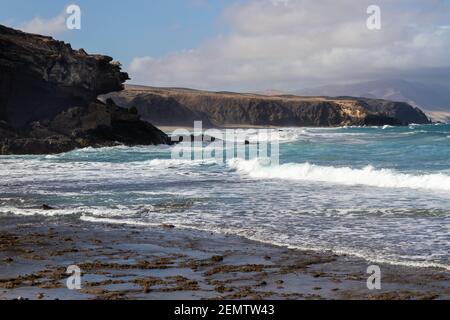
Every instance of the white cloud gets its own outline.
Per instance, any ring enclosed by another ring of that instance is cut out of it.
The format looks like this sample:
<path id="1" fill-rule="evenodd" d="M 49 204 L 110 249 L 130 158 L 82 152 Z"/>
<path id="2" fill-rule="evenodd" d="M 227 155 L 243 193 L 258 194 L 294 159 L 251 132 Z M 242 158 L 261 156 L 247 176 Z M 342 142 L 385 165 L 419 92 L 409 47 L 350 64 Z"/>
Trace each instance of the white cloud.
<path id="1" fill-rule="evenodd" d="M 129 69 L 134 83 L 162 86 L 180 86 L 226 90 L 247 90 L 273 88 L 278 89 L 297 89 L 304 86 L 341 81 L 353 81 L 405 75 L 414 76 L 416 70 L 436 69 L 450 67 L 450 30 L 442 27 L 450 22 L 450 6 L 442 0 L 378 0 L 376 4 L 381 7 L 383 28 L 379 31 L 371 31 L 366 28 L 367 8 L 374 1 L 334 0 L 290 0 L 286 1 L 268 0 L 251 0 L 230 5 L 223 14 L 223 18 L 230 28 L 229 34 L 219 36 L 192 50 L 173 53 L 159 58 L 139 57 L 133 60 Z"/>
<path id="2" fill-rule="evenodd" d="M 66 23 L 66 16 L 63 12 L 59 15 L 48 19 L 44 19 L 40 17 L 36 17 L 29 21 L 20 24 L 17 28 L 25 32 L 53 36 L 57 35 L 67 30 Z"/>

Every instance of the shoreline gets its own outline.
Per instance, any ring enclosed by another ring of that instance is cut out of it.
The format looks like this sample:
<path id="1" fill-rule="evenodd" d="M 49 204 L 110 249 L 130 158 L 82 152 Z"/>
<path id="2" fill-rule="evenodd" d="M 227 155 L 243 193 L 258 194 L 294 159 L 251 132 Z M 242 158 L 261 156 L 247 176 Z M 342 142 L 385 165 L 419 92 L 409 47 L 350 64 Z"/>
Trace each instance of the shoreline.
<path id="1" fill-rule="evenodd" d="M 211 127 L 206 126 L 202 126 L 202 131 L 204 132 L 211 129 L 216 130 L 228 130 L 226 129 L 235 130 L 239 129 L 246 130 L 244 129 L 267 130 L 277 130 L 277 129 L 282 131 L 288 129 L 337 129 L 360 128 L 381 128 L 385 127 L 398 128 L 403 128 L 413 126 L 427 126 L 446 125 L 449 123 L 436 122 L 426 124 L 416 124 L 412 123 L 408 125 L 397 125 L 375 126 L 358 126 L 354 125 L 344 126 L 275 126 L 253 125 L 245 125 L 233 124 L 221 126 Z M 192 133 L 194 132 L 194 126 L 182 126 L 155 125 L 158 129 L 169 135 L 178 130 L 186 130 Z"/>
<path id="2" fill-rule="evenodd" d="M 367 268 L 371 263 L 356 257 L 283 248 L 231 235 L 221 235 L 200 231 L 181 229 L 168 225 L 159 227 L 127 226 L 85 222 L 75 218 L 63 218 L 35 216 L 28 217 L 8 215 L 0 217 L 0 299 L 14 299 L 20 297 L 27 299 L 142 299 L 146 300 L 183 299 L 189 300 L 212 299 L 393 299 L 450 299 L 450 272 L 431 268 L 420 268 L 381 264 L 382 276 L 382 290 L 367 290 Z M 82 289 L 78 291 L 68 290 L 65 284 L 67 277 L 66 268 L 71 265 L 78 265 L 82 271 Z"/>
<path id="3" fill-rule="evenodd" d="M 371 258 L 364 256 L 364 254 L 342 250 L 327 250 L 310 248 L 292 245 L 285 245 L 269 241 L 237 234 L 230 232 L 211 231 L 203 228 L 187 227 L 182 225 L 170 224 L 171 228 L 188 232 L 193 232 L 208 233 L 215 236 L 223 236 L 240 238 L 246 241 L 250 241 L 264 245 L 277 247 L 283 249 L 305 252 L 309 252 L 324 253 L 339 256 L 348 256 L 365 261 L 368 265 L 375 264 L 390 265 L 400 267 L 424 269 L 433 269 L 450 273 L 450 265 L 446 265 L 438 262 L 399 261 L 391 261 L 385 258 Z M 106 225 L 116 225 L 126 227 L 157 228 L 162 226 L 156 223 L 134 222 L 124 221 L 122 222 L 111 220 L 107 218 L 104 219 L 100 218 L 89 219 L 83 218 L 81 221 Z"/>

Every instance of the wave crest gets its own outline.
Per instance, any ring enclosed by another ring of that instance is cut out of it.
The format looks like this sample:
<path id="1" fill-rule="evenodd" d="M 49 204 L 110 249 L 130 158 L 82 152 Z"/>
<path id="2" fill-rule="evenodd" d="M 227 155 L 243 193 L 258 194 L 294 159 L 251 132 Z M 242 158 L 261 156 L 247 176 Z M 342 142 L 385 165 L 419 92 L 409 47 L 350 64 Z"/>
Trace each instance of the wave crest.
<path id="1" fill-rule="evenodd" d="M 249 160 L 239 159 L 233 159 L 228 162 L 228 165 L 240 173 L 245 174 L 253 178 L 266 179 L 277 179 L 299 181 L 321 182 L 348 185 L 363 185 L 384 188 L 402 188 L 450 191 L 450 176 L 440 173 L 435 174 L 417 175 L 402 173 L 389 169 L 376 169 L 372 166 L 368 166 L 362 169 L 357 169 L 345 167 L 320 166 L 307 163 L 291 163 L 278 166 L 268 166 L 260 159 Z"/>

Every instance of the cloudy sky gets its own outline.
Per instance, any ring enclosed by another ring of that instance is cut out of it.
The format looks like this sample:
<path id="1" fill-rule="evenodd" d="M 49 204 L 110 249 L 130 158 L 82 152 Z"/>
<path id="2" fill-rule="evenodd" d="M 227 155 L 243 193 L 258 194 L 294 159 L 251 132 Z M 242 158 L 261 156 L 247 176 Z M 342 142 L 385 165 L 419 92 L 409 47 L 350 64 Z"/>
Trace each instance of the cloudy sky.
<path id="1" fill-rule="evenodd" d="M 72 43 L 73 47 L 84 47 L 88 52 L 108 54 L 121 61 L 132 78 L 132 83 L 159 86 L 193 87 L 202 89 L 243 91 L 273 89 L 289 91 L 319 85 L 389 78 L 401 78 L 430 83 L 438 83 L 450 86 L 450 0 L 444 0 L 189 0 L 174 0 L 90 1 L 86 0 L 74 1 L 82 8 L 82 30 L 66 30 L 64 9 L 70 2 L 46 0 L 33 2 L 22 0 L 0 0 L 3 10 L 0 11 L 0 23 L 33 32 L 47 34 Z M 377 4 L 381 10 L 381 30 L 369 30 L 366 25 L 368 5 Z"/>

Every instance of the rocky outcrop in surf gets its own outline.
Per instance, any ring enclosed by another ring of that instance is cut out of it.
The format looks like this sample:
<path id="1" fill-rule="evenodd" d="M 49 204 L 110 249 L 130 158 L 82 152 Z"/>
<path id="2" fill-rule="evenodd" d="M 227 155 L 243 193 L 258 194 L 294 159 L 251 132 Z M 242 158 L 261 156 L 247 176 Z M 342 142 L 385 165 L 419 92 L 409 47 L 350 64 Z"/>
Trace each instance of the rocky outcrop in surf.
<path id="1" fill-rule="evenodd" d="M 74 107 L 62 112 L 51 120 L 35 121 L 27 128 L 26 135 L 18 133 L 5 122 L 0 122 L 0 137 L 3 137 L 0 144 L 0 154 L 6 155 L 11 154 L 53 154 L 67 152 L 78 148 L 115 146 L 119 144 L 130 145 L 148 145 L 171 144 L 170 138 L 164 133 L 149 123 L 141 120 L 139 116 L 125 109 L 120 108 L 110 101 L 106 105 L 98 101 L 90 104 L 86 107 Z"/>
<path id="2" fill-rule="evenodd" d="M 303 97 L 291 95 L 268 96 L 253 94 L 243 94 L 227 92 L 210 92 L 185 89 L 175 89 L 132 86 L 127 86 L 126 90 L 118 93 L 109 94 L 105 97 L 113 99 L 120 106 L 136 109 L 143 118 L 157 125 L 172 126 L 192 126 L 194 120 L 202 120 L 205 126 L 216 127 L 222 127 L 238 125 L 244 126 L 318 126 L 375 125 L 379 126 L 388 125 L 406 125 L 412 123 L 425 124 L 430 122 L 426 115 L 419 109 L 402 102 L 346 97 L 337 98 L 317 97 Z"/>
<path id="3" fill-rule="evenodd" d="M 83 49 L 73 50 L 70 45 L 49 37 L 25 33 L 0 25 L 0 154 L 14 154 L 57 153 L 88 146 L 107 146 L 122 143 L 129 145 L 169 143 L 169 139 L 165 134 L 148 123 L 140 120 L 139 116 L 110 102 L 106 104 L 97 100 L 97 95 L 123 90 L 123 84 L 128 78 L 128 74 L 121 71 L 121 65 L 110 57 L 101 55 L 89 55 Z"/>

